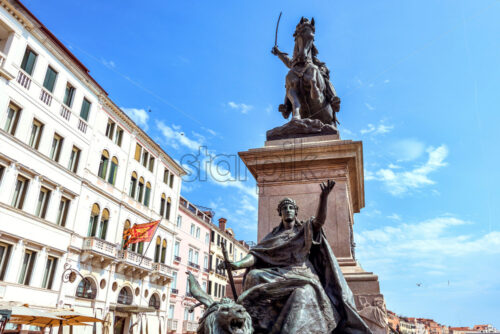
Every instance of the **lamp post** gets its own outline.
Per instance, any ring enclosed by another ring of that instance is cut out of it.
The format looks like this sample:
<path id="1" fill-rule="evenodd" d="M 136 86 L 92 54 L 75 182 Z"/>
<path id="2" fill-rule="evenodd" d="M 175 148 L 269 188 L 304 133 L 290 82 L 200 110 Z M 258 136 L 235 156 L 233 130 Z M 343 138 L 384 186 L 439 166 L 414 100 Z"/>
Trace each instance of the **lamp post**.
<path id="1" fill-rule="evenodd" d="M 61 281 L 58 298 L 58 305 L 59 307 L 63 305 L 63 301 L 61 298 L 62 292 L 62 288 L 63 284 L 69 282 L 73 283 L 78 275 L 81 279 L 85 282 L 83 288 L 87 289 L 84 293 L 84 295 L 92 296 L 93 291 L 92 288 L 92 283 L 89 279 L 85 277 L 77 270 L 71 267 L 71 264 L 65 262 L 64 266 L 64 270 L 61 277 Z"/>

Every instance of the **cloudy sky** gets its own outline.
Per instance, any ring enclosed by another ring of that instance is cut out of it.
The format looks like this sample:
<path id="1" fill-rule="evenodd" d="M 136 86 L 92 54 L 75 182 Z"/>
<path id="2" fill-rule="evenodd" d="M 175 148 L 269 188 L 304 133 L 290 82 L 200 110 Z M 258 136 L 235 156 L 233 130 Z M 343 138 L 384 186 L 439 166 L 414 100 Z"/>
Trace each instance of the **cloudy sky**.
<path id="1" fill-rule="evenodd" d="M 395 1 L 217 1 L 153 1 L 45 1 L 25 0 L 25 4 L 79 57 L 115 101 L 174 158 L 186 165 L 191 173 L 183 184 L 183 195 L 194 203 L 212 208 L 218 217 L 225 216 L 241 239 L 256 240 L 257 202 L 255 183 L 237 157 L 237 152 L 263 146 L 266 130 L 285 123 L 276 107 L 283 102 L 285 67 L 271 52 L 277 15 L 283 10 L 278 42 L 282 51 L 293 51 L 292 33 L 301 15 L 316 18 L 316 42 L 321 60 L 330 67 L 332 79 L 342 103 L 339 119 L 342 138 L 364 141 L 366 207 L 355 218 L 357 257 L 363 267 L 378 274 L 388 308 L 402 315 L 433 318 L 444 324 L 456 326 L 491 323 L 500 329 L 500 190 L 499 172 L 500 76 L 500 2 L 492 0 Z"/>

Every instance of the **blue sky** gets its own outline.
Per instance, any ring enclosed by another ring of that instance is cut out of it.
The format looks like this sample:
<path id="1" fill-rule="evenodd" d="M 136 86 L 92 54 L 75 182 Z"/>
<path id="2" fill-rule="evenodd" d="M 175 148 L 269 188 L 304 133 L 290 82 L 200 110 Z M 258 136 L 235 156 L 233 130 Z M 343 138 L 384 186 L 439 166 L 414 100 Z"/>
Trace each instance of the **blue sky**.
<path id="1" fill-rule="evenodd" d="M 266 130 L 285 123 L 276 108 L 283 101 L 285 66 L 269 52 L 274 42 L 274 30 L 279 11 L 284 11 L 280 26 L 278 44 L 283 51 L 293 51 L 292 31 L 302 15 L 316 18 L 316 42 L 321 60 L 329 66 L 333 83 L 342 101 L 339 117 L 343 139 L 363 140 L 364 150 L 366 207 L 355 218 L 357 258 L 365 269 L 378 274 L 388 308 L 402 315 L 433 318 L 440 323 L 456 326 L 490 323 L 500 328 L 500 197 L 499 164 L 500 84 L 500 2 L 491 0 L 445 1 L 217 1 L 177 1 L 124 2 L 120 1 L 25 1 L 26 6 L 83 61 L 116 103 L 125 110 L 176 159 L 184 161 L 198 157 L 207 174 L 183 183 L 183 193 L 191 202 L 214 208 L 217 217 L 225 216 L 240 238 L 250 240 L 256 239 L 257 203 L 254 179 L 237 163 L 236 152 L 263 146 Z M 226 182 L 228 170 L 238 181 Z M 219 166 L 219 174 L 209 173 Z"/>

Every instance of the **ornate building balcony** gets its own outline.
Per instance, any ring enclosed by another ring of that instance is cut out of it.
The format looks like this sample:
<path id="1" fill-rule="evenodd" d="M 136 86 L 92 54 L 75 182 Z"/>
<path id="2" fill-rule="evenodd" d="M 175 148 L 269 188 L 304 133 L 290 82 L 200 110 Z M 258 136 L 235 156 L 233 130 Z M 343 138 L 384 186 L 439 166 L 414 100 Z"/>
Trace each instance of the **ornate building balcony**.
<path id="1" fill-rule="evenodd" d="M 81 262 L 85 263 L 89 263 L 93 266 L 98 266 L 104 268 L 108 266 L 113 262 L 117 260 L 117 245 L 95 237 L 88 237 L 84 239 L 83 248 L 83 252 L 81 258 Z"/>
<path id="2" fill-rule="evenodd" d="M 198 323 L 195 321 L 190 321 L 187 320 L 183 321 L 183 332 L 194 333 L 197 331 Z"/>
<path id="3" fill-rule="evenodd" d="M 167 327 L 168 331 L 176 332 L 178 327 L 178 320 L 170 319 L 168 321 Z"/>
<path id="4" fill-rule="evenodd" d="M 166 265 L 161 263 L 153 263 L 152 266 L 153 271 L 150 276 L 152 281 L 158 284 L 166 285 L 167 283 L 172 281 L 173 277 L 172 273 L 174 273 L 172 269 Z"/>
<path id="5" fill-rule="evenodd" d="M 151 273 L 152 269 L 152 260 L 149 258 L 131 251 L 126 250 L 122 250 L 118 252 L 118 263 L 116 271 L 125 275 L 128 276 L 138 277 L 142 279 L 146 276 Z"/>

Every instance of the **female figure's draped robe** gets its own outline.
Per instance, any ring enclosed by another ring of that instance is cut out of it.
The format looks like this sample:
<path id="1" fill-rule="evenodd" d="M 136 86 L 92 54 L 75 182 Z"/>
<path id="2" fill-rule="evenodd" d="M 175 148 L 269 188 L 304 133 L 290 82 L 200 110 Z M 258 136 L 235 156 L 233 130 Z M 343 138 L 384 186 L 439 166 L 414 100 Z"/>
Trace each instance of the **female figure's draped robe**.
<path id="1" fill-rule="evenodd" d="M 315 233 L 313 227 L 314 218 L 304 222 L 296 221 L 293 228 L 287 230 L 281 224 L 249 251 L 256 259 L 256 265 L 247 271 L 244 281 L 244 291 L 238 300 L 247 310 L 252 317 L 253 325 L 256 334 L 321 334 L 340 333 L 363 334 L 371 332 L 356 311 L 353 296 L 341 272 L 322 230 Z"/>

